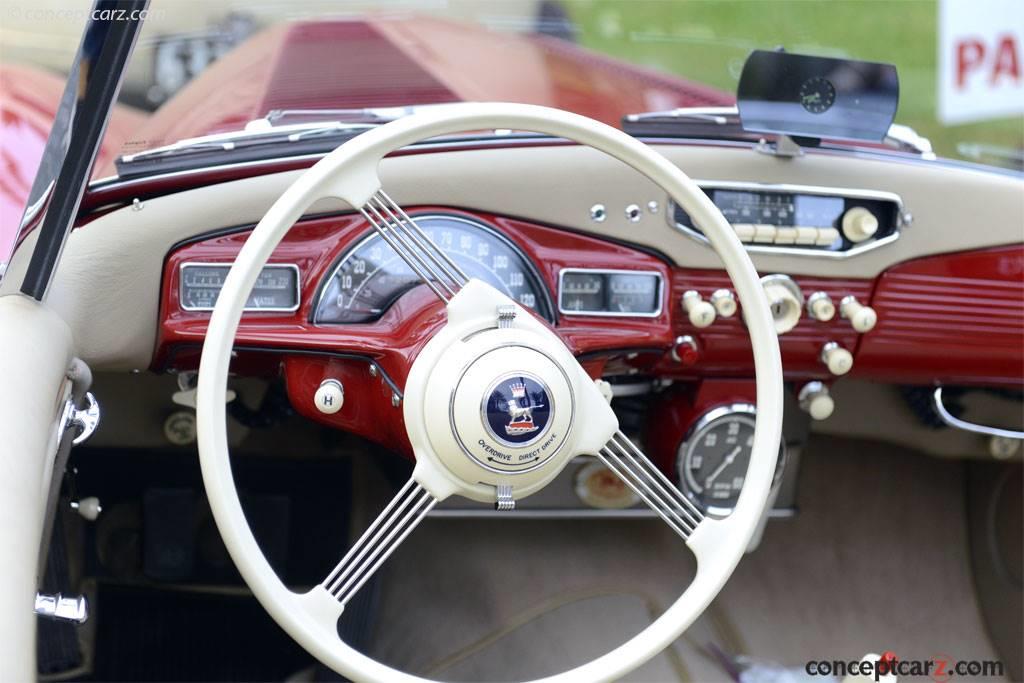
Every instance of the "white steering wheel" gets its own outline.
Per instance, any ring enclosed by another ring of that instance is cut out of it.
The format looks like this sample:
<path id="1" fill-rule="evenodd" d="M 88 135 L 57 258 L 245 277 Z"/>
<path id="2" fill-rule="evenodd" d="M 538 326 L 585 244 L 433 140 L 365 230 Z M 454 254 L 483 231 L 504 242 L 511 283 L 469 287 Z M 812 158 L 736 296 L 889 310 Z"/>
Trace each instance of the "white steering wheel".
<path id="1" fill-rule="evenodd" d="M 544 107 L 499 103 L 438 106 L 359 135 L 325 157 L 291 185 L 254 229 L 231 268 L 211 318 L 202 353 L 197 394 L 198 444 L 205 488 L 223 540 L 246 583 L 277 623 L 319 661 L 355 681 L 423 681 L 375 661 L 340 640 L 336 624 L 345 604 L 438 501 L 455 494 L 505 507 L 545 486 L 578 454 L 595 454 L 688 543 L 698 562 L 696 577 L 674 604 L 638 635 L 600 658 L 545 680 L 594 682 L 617 679 L 662 651 L 698 617 L 723 586 L 743 554 L 764 510 L 773 478 L 781 430 L 783 389 L 780 353 L 766 298 L 752 263 L 720 211 L 692 180 L 658 153 L 620 131 L 579 115 Z M 485 128 L 523 130 L 561 137 L 595 148 L 626 163 L 664 189 L 698 223 L 722 259 L 743 307 L 753 349 L 757 386 L 757 419 L 749 471 L 734 511 L 724 519 L 705 517 L 621 432 L 605 397 L 555 333 L 516 303 L 482 281 L 470 280 L 381 188 L 377 165 L 391 151 L 430 137 Z M 338 198 L 357 208 L 447 306 L 448 321 L 414 359 L 404 392 L 404 419 L 417 462 L 411 479 L 321 584 L 301 594 L 286 588 L 263 556 L 245 519 L 232 476 L 226 430 L 226 387 L 233 342 L 245 301 L 267 259 L 291 226 L 320 198 Z"/>

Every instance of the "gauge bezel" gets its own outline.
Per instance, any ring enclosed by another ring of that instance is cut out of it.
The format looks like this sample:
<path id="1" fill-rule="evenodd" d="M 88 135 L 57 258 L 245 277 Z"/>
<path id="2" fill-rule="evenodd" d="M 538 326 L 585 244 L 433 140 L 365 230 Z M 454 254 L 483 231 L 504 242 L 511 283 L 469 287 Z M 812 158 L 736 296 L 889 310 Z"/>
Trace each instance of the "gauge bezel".
<path id="1" fill-rule="evenodd" d="M 664 279 L 661 272 L 656 270 L 636 270 L 570 267 L 559 270 L 557 298 L 559 314 L 570 316 L 585 316 L 627 318 L 655 318 L 660 316 L 664 309 L 664 300 L 665 292 Z M 564 275 L 575 273 L 586 273 L 606 275 L 654 275 L 657 281 L 657 307 L 654 312 L 636 313 L 626 313 L 610 311 L 580 311 L 562 308 L 562 294 Z"/>
<path id="2" fill-rule="evenodd" d="M 677 449 L 675 467 L 678 485 L 686 497 L 708 515 L 718 517 L 725 517 L 732 513 L 734 507 L 708 505 L 697 492 L 692 489 L 687 476 L 688 470 L 686 466 L 691 446 L 696 445 L 696 438 L 711 425 L 730 416 L 739 416 L 756 422 L 756 407 L 749 403 L 731 403 L 717 406 L 703 413 L 690 428 Z M 775 491 L 780 484 L 786 460 L 785 440 L 780 438 L 779 453 L 770 490 Z"/>
<path id="3" fill-rule="evenodd" d="M 295 305 L 288 307 L 251 307 L 247 306 L 243 308 L 243 313 L 289 313 L 297 311 L 301 306 L 302 299 L 301 274 L 299 266 L 293 263 L 280 263 L 268 262 L 260 272 L 268 268 L 284 268 L 292 270 L 295 274 Z M 215 262 L 187 261 L 178 265 L 178 305 L 181 310 L 188 312 L 212 312 L 215 307 L 189 306 L 185 304 L 185 269 L 191 267 L 216 267 L 223 268 L 229 271 L 232 266 L 232 262 Z"/>
<path id="4" fill-rule="evenodd" d="M 408 212 L 415 221 L 427 219 L 444 219 L 462 223 L 488 233 L 517 254 L 525 265 L 525 270 L 534 280 L 539 297 L 539 304 L 537 312 L 542 318 L 553 324 L 557 323 L 556 309 L 546 282 L 533 260 L 519 245 L 497 229 L 481 220 L 443 212 L 418 213 Z M 370 228 L 346 248 L 342 250 L 330 267 L 328 277 L 323 278 L 319 284 L 309 312 L 309 323 L 325 326 L 371 324 L 380 319 L 386 312 L 387 308 L 377 316 L 360 322 L 343 322 L 317 321 L 316 316 L 327 288 L 338 274 L 347 257 L 360 250 L 363 246 L 379 236 L 375 230 Z M 546 310 L 540 311 L 541 306 Z"/>

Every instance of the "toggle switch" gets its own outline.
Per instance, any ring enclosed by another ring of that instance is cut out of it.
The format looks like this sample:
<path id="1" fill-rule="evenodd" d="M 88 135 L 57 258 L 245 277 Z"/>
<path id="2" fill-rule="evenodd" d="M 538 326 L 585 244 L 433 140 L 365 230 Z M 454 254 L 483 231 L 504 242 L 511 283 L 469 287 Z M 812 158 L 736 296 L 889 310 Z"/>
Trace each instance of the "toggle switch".
<path id="1" fill-rule="evenodd" d="M 826 365 L 830 373 L 837 376 L 845 375 L 853 368 L 853 356 L 848 350 L 840 346 L 837 342 L 832 341 L 825 344 L 822 348 L 820 356 L 821 361 Z"/>
<path id="2" fill-rule="evenodd" d="M 344 389 L 342 384 L 338 381 L 334 379 L 327 379 L 321 383 L 314 396 L 314 403 L 316 407 L 321 413 L 328 414 L 333 414 L 338 412 L 341 408 L 344 402 Z"/>
<path id="3" fill-rule="evenodd" d="M 711 325 L 716 319 L 716 309 L 712 304 L 704 300 L 696 290 L 687 290 L 682 297 L 682 305 L 683 309 L 688 315 L 690 323 L 695 327 L 700 328 L 705 328 Z"/>
<path id="4" fill-rule="evenodd" d="M 840 304 L 840 311 L 843 318 L 849 319 L 854 330 L 861 333 L 865 333 L 873 329 L 877 322 L 877 315 L 873 308 L 860 304 L 854 296 L 850 295 L 843 298 Z"/>

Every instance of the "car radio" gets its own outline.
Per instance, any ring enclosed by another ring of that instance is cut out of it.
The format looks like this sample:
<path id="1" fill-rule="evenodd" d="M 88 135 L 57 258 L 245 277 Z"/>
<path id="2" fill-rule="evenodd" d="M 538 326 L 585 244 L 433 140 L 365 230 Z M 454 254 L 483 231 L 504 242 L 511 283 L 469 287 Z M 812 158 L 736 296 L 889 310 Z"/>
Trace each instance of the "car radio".
<path id="1" fill-rule="evenodd" d="M 748 250 L 776 253 L 810 254 L 835 258 L 849 256 L 890 243 L 898 238 L 900 229 L 908 219 L 898 195 L 880 191 L 836 189 L 806 186 L 707 181 L 698 183 L 727 219 L 741 241 L 748 245 Z M 672 203 L 668 214 L 673 225 L 686 234 L 706 243 L 706 238 L 682 207 Z"/>

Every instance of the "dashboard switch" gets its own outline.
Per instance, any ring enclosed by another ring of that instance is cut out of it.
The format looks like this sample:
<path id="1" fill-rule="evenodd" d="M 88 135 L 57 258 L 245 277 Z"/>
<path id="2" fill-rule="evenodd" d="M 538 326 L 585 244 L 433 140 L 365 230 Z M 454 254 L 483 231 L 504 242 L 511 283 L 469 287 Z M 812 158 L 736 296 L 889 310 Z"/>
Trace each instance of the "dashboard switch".
<path id="1" fill-rule="evenodd" d="M 814 420 L 824 420 L 831 416 L 834 410 L 834 401 L 828 389 L 821 381 L 811 381 L 802 387 L 798 395 L 798 401 L 801 409 L 808 413 Z"/>
<path id="2" fill-rule="evenodd" d="M 818 246 L 829 246 L 836 242 L 840 237 L 839 231 L 834 228 L 821 228 L 819 229 L 815 244 Z"/>
<path id="3" fill-rule="evenodd" d="M 338 412 L 341 408 L 344 402 L 344 390 L 343 386 L 339 381 L 332 379 L 327 379 L 321 383 L 314 396 L 314 402 L 316 407 L 321 413 L 328 414 L 333 414 Z"/>
<path id="4" fill-rule="evenodd" d="M 796 230 L 797 231 L 795 243 L 798 245 L 813 245 L 817 242 L 819 230 L 814 227 L 797 227 Z"/>
<path id="5" fill-rule="evenodd" d="M 736 313 L 737 305 L 734 294 L 729 289 L 719 289 L 712 293 L 710 300 L 719 316 L 726 318 L 732 317 Z"/>
<path id="6" fill-rule="evenodd" d="M 687 290 L 682 297 L 682 306 L 684 310 L 688 315 L 690 323 L 695 327 L 700 328 L 705 328 L 711 325 L 716 319 L 716 310 L 714 306 L 703 299 L 697 290 Z"/>
<path id="7" fill-rule="evenodd" d="M 776 227 L 772 225 L 762 224 L 754 225 L 755 230 L 754 234 L 753 241 L 759 243 L 771 243 L 775 241 L 776 233 Z"/>
<path id="8" fill-rule="evenodd" d="M 808 313 L 811 318 L 821 322 L 826 322 L 833 319 L 836 312 L 836 308 L 830 296 L 825 291 L 818 291 L 813 293 L 808 297 L 806 307 Z"/>
<path id="9" fill-rule="evenodd" d="M 732 226 L 734 231 L 741 242 L 749 242 L 753 240 L 755 233 L 755 226 L 752 224 L 745 224 L 737 223 Z"/>
<path id="10" fill-rule="evenodd" d="M 796 227 L 778 227 L 776 230 L 774 244 L 783 245 L 790 245 L 796 243 L 798 232 Z"/>
<path id="11" fill-rule="evenodd" d="M 841 301 L 840 310 L 842 317 L 850 320 L 852 326 L 854 330 L 861 333 L 865 333 L 873 329 L 877 322 L 877 315 L 873 308 L 860 304 L 853 295 L 844 297 Z"/>
<path id="12" fill-rule="evenodd" d="M 869 239 L 874 236 L 879 227 L 878 220 L 872 212 L 863 207 L 858 206 L 850 209 L 843 215 L 842 228 L 843 233 L 851 242 L 858 243 Z"/>
<path id="13" fill-rule="evenodd" d="M 853 368 L 853 356 L 848 350 L 840 346 L 837 342 L 832 341 L 825 344 L 822 348 L 820 356 L 821 360 L 827 367 L 830 373 L 837 376 L 845 375 Z"/>
<path id="14" fill-rule="evenodd" d="M 699 348 L 695 340 L 689 335 L 676 337 L 671 353 L 672 359 L 679 363 L 687 366 L 691 366 L 695 364 L 699 358 Z"/>

